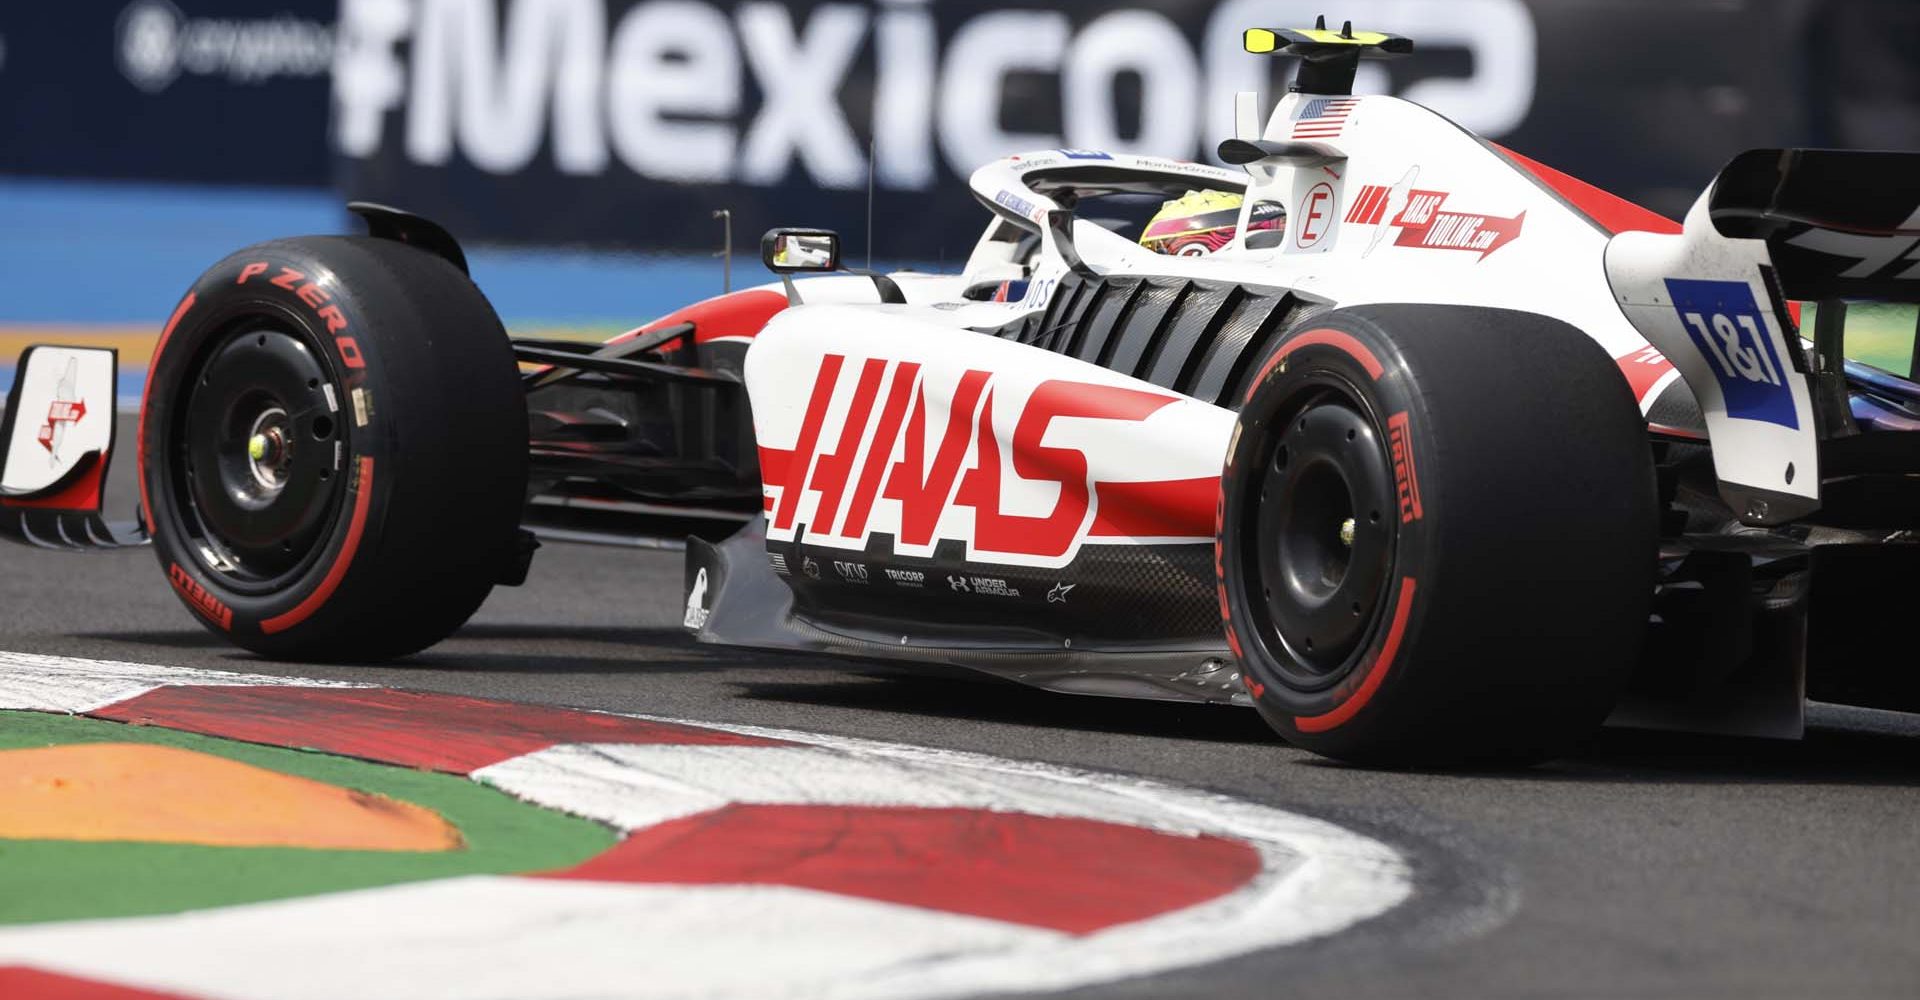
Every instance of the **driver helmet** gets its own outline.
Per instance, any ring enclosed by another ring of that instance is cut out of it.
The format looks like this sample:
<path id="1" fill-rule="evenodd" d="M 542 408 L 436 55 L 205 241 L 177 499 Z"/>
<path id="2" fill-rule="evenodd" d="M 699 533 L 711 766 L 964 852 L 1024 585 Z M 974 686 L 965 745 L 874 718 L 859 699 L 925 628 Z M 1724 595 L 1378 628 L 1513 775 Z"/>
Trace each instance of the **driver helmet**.
<path id="1" fill-rule="evenodd" d="M 1180 197 L 1166 201 L 1145 228 L 1139 241 L 1142 246 L 1159 253 L 1186 256 L 1202 256 L 1218 250 L 1232 240 L 1238 224 L 1243 197 L 1240 193 L 1212 190 L 1190 190 Z M 1277 202 L 1258 202 L 1248 227 L 1249 231 L 1285 229 L 1285 211 Z"/>

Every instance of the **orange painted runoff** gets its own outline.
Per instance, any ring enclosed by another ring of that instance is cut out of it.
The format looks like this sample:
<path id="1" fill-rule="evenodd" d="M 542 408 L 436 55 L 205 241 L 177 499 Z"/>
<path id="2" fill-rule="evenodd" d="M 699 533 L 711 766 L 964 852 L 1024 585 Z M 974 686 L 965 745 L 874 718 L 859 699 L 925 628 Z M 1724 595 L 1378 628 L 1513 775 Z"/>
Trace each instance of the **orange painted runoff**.
<path id="1" fill-rule="evenodd" d="M 459 832 L 436 812 L 413 804 L 272 771 L 209 754 L 157 745 L 98 743 L 0 751 L 0 838 L 187 843 L 214 846 L 264 846 L 387 851 L 443 851 L 464 846 Z"/>
<path id="2" fill-rule="evenodd" d="M 120 351 L 119 363 L 122 368 L 142 368 L 146 366 L 158 338 L 160 323 L 148 325 L 13 324 L 0 325 L 0 364 L 11 364 L 26 347 L 38 344 L 85 347 L 116 348 Z"/>

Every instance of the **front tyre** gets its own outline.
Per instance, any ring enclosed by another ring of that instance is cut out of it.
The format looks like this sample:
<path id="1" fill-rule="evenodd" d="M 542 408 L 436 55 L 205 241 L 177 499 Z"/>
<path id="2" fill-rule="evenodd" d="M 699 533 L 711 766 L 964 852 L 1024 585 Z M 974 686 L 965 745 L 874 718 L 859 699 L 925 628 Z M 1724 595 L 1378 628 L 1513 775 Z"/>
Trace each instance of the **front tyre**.
<path id="1" fill-rule="evenodd" d="M 1258 709 L 1289 740 L 1325 756 L 1371 765 L 1441 766 L 1531 762 L 1560 753 L 1597 727 L 1616 701 L 1644 634 L 1657 564 L 1657 505 L 1650 451 L 1636 404 L 1613 361 L 1588 336 L 1562 322 L 1527 313 L 1481 308 L 1393 305 L 1336 310 L 1307 319 L 1285 337 L 1250 385 L 1223 471 L 1218 562 L 1222 615 Z"/>
<path id="2" fill-rule="evenodd" d="M 245 648 L 277 658 L 367 660 L 403 655 L 431 645 L 459 627 L 515 564 L 527 473 L 527 412 L 511 346 L 490 305 L 463 272 L 437 256 L 397 242 L 367 237 L 312 237 L 268 242 L 238 252 L 206 271 L 180 305 L 155 350 L 139 432 L 142 500 L 159 559 L 176 593 L 207 627 Z"/>

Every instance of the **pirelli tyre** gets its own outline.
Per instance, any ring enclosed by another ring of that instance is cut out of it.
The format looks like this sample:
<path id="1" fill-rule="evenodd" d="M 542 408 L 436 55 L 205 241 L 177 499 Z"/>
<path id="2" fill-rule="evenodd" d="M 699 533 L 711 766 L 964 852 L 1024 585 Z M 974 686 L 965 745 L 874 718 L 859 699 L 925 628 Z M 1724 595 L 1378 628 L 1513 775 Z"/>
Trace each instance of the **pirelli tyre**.
<path id="1" fill-rule="evenodd" d="M 142 500 L 160 563 L 177 595 L 206 627 L 245 648 L 276 658 L 370 660 L 407 654 L 433 644 L 460 626 L 520 563 L 518 527 L 527 479 L 527 411 L 511 347 L 493 308 L 460 268 L 423 249 L 373 237 L 310 237 L 269 242 L 240 251 L 207 270 L 180 304 L 161 336 L 151 367 L 139 434 Z"/>
<path id="2" fill-rule="evenodd" d="M 1556 755 L 1587 736 L 1606 717 L 1627 677 L 1646 628 L 1657 560 L 1657 503 L 1650 449 L 1635 402 L 1615 364 L 1595 342 L 1573 326 L 1534 314 L 1483 308 L 1383 305 L 1328 311 L 1302 321 L 1282 339 L 1249 384 L 1223 471 L 1217 558 L 1221 611 L 1258 710 L 1291 742 L 1326 756 L 1358 763 L 1400 766 L 1467 766 L 1532 762 Z"/>

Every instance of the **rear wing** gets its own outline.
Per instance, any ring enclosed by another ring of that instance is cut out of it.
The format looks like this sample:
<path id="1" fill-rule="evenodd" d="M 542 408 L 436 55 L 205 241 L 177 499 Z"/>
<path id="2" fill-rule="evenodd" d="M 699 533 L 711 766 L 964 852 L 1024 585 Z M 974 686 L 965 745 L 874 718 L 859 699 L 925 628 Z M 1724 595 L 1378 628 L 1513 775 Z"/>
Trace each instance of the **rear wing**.
<path id="1" fill-rule="evenodd" d="M 1822 474 L 1844 479 L 1855 462 L 1835 441 L 1860 435 L 1849 409 L 1840 323 L 1843 299 L 1920 302 L 1920 155 L 1824 150 L 1754 150 L 1734 158 L 1693 205 L 1679 234 L 1621 232 L 1607 244 L 1605 267 L 1621 312 L 1683 375 L 1705 418 L 1721 498 L 1748 524 L 1784 524 L 1822 508 Z M 1814 344 L 1805 344 L 1788 302 L 1824 300 Z"/>
<path id="2" fill-rule="evenodd" d="M 1734 158 L 1691 208 L 1678 235 L 1623 231 L 1608 242 L 1605 268 L 1619 307 L 1640 333 L 1675 365 L 1702 406 L 1722 498 L 1746 523 L 1771 526 L 1802 518 L 1821 508 L 1822 442 L 1857 433 L 1848 414 L 1838 326 L 1812 351 L 1804 344 L 1788 301 L 1858 299 L 1920 303 L 1920 154 L 1805 150 L 1753 150 Z"/>
<path id="3" fill-rule="evenodd" d="M 1796 149 L 1780 150 L 1759 149 L 1738 155 L 1720 174 L 1708 196 L 1707 214 L 1717 232 L 1729 238 L 1764 241 L 1786 298 L 1795 300 L 1862 299 L 1920 303 L 1920 153 Z"/>

